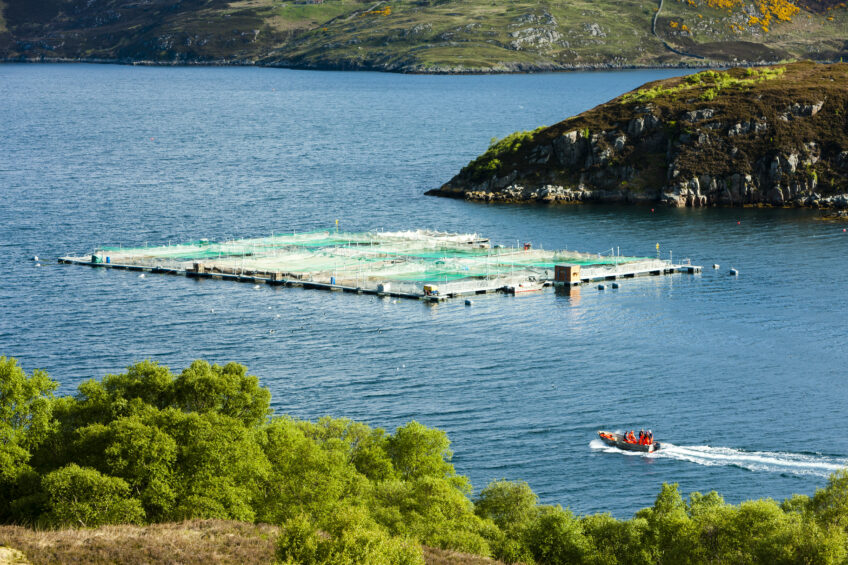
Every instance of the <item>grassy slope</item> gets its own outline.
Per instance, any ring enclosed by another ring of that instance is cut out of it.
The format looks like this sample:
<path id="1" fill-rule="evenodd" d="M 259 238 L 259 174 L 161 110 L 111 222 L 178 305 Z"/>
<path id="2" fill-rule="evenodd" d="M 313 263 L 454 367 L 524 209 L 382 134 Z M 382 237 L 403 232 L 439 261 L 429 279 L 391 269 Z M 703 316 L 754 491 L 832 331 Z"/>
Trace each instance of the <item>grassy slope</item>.
<path id="1" fill-rule="evenodd" d="M 69 58 L 139 60 L 166 62 L 254 62 L 311 67 L 366 68 L 407 71 L 536 70 L 587 66 L 649 66 L 705 63 L 698 59 L 682 57 L 666 49 L 660 38 L 688 53 L 700 53 L 712 61 L 743 60 L 777 60 L 800 57 L 835 60 L 848 51 L 848 9 L 832 0 L 803 10 L 789 22 L 774 23 L 767 34 L 754 25 L 742 31 L 731 30 L 729 25 L 747 22 L 746 5 L 728 11 L 706 7 L 706 0 L 693 0 L 694 6 L 680 0 L 666 0 L 657 27 L 659 38 L 651 35 L 651 20 L 658 4 L 653 0 L 577 0 L 529 1 L 460 0 L 403 2 L 329 0 L 317 5 L 294 4 L 291 0 L 153 0 L 149 3 L 128 3 L 121 0 L 41 0 L 37 5 L 28 0 L 2 0 L 7 4 L 0 17 L 0 56 L 11 58 Z M 692 33 L 683 33 L 670 27 L 672 21 L 687 24 Z M 389 15 L 365 13 L 376 6 L 392 8 Z M 1 32 L 4 24 L 12 34 Z"/>
<path id="2" fill-rule="evenodd" d="M 279 531 L 278 527 L 265 524 L 253 524 L 220 520 L 193 520 L 188 522 L 158 524 L 147 526 L 104 526 L 96 529 L 41 531 L 15 526 L 0 526 L 0 544 L 20 550 L 33 565 L 68 563 L 83 565 L 178 563 L 185 565 L 208 565 L 216 563 L 269 564 L 273 562 L 275 541 Z M 426 565 L 496 565 L 500 562 L 485 558 L 425 547 L 424 552 Z"/>
<path id="3" fill-rule="evenodd" d="M 392 15 L 333 21 L 324 26 L 328 30 L 310 32 L 281 49 L 277 57 L 309 65 L 356 65 L 369 63 L 373 66 L 425 71 L 440 67 L 491 68 L 506 70 L 528 64 L 540 67 L 657 65 L 680 63 L 681 57 L 667 50 L 658 39 L 650 34 L 650 23 L 657 3 L 647 0 L 570 0 L 566 2 L 532 2 L 519 0 L 506 3 L 497 3 L 478 0 L 458 0 L 434 5 L 407 3 L 392 5 Z M 755 27 L 739 33 L 730 29 L 730 24 L 748 20 L 741 8 L 731 13 L 703 6 L 693 7 L 674 0 L 668 0 L 658 21 L 658 34 L 670 43 L 689 51 L 692 44 L 712 44 L 702 54 L 721 60 L 778 60 L 795 57 L 836 58 L 844 49 L 848 17 L 843 7 L 824 15 L 804 10 L 790 22 L 775 24 L 768 34 Z M 669 26 L 670 21 L 689 22 L 693 36 L 676 34 Z M 754 49 L 741 42 L 766 44 L 766 48 Z M 517 45 L 524 33 L 531 38 L 522 45 Z"/>
<path id="4" fill-rule="evenodd" d="M 799 57 L 812 59 L 837 61 L 848 48 L 848 11 L 838 4 L 830 10 L 809 4 L 797 3 L 803 8 L 787 23 L 775 23 L 766 34 L 758 25 L 744 25 L 749 17 L 744 10 L 735 9 L 732 13 L 702 5 L 695 8 L 689 6 L 682 0 L 668 0 L 665 4 L 657 25 L 658 34 L 673 44 L 699 54 L 710 56 L 712 50 L 697 48 L 718 43 L 715 47 L 731 58 L 737 54 L 739 42 L 761 44 L 773 50 L 774 54 L 766 59 L 773 61 Z M 691 30 L 691 37 L 669 27 L 672 21 L 687 25 Z M 744 31 L 729 28 L 731 24 L 743 25 Z M 744 49 L 738 55 L 744 55 Z"/>

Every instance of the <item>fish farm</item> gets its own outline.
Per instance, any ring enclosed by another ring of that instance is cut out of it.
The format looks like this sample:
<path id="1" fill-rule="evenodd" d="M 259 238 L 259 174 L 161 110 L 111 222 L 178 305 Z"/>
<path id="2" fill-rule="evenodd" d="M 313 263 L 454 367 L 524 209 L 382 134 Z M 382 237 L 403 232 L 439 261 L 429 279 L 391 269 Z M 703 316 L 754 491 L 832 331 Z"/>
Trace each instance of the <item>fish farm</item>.
<path id="1" fill-rule="evenodd" d="M 462 234 L 427 230 L 348 232 L 321 230 L 216 242 L 203 239 L 186 243 L 139 247 L 102 247 L 82 257 L 67 256 L 59 258 L 59 263 L 265 284 L 280 285 L 436 301 L 456 297 L 493 292 L 518 293 L 537 291 L 552 285 L 572 285 L 646 275 L 701 272 L 701 268 L 686 260 L 677 265 L 659 258 L 620 256 L 612 250 L 606 254 L 592 254 L 573 251 L 536 249 L 530 244 L 512 246 L 492 245 L 488 239 L 476 234 Z"/>

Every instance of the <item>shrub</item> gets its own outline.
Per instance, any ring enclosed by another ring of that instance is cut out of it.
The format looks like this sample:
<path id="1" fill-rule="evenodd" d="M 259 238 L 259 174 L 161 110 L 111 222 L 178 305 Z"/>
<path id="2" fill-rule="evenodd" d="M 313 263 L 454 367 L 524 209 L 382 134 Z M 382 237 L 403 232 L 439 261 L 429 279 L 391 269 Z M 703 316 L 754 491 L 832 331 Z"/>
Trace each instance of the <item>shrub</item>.
<path id="1" fill-rule="evenodd" d="M 449 447 L 451 443 L 443 431 L 426 427 L 416 421 L 412 421 L 406 425 L 398 428 L 393 436 L 387 440 L 387 451 L 394 465 L 403 479 L 407 480 L 425 477 L 442 477 L 454 475 L 454 469 L 450 462 L 452 454 Z"/>
<path id="2" fill-rule="evenodd" d="M 516 154 L 524 144 L 532 142 L 536 134 L 545 128 L 543 126 L 531 131 L 521 131 L 515 132 L 500 140 L 492 138 L 486 152 L 476 158 L 463 168 L 462 173 L 470 175 L 475 181 L 479 181 L 499 171 L 502 165 L 502 158 Z"/>
<path id="3" fill-rule="evenodd" d="M 700 99 L 706 101 L 710 101 L 714 99 L 718 96 L 718 90 L 715 88 L 710 88 L 705 91 L 699 96 Z"/>
<path id="4" fill-rule="evenodd" d="M 526 482 L 513 482 L 502 480 L 493 482 L 481 491 L 475 503 L 475 512 L 478 516 L 491 519 L 499 528 L 506 530 L 523 528 L 535 517 L 538 498 Z"/>
<path id="5" fill-rule="evenodd" d="M 526 543 L 536 561 L 550 565 L 569 565 L 582 562 L 591 549 L 590 543 L 583 533 L 578 520 L 568 510 L 557 507 L 543 507 L 534 521 L 528 528 L 526 534 Z"/>
<path id="6" fill-rule="evenodd" d="M 319 531 L 304 514 L 288 520 L 283 526 L 277 545 L 277 557 L 282 563 L 294 565 L 316 565 L 320 564 L 345 565 L 424 565 L 423 554 L 420 546 L 405 538 L 391 536 L 370 520 L 363 509 L 351 508 L 337 516 L 326 524 L 326 531 Z"/>
<path id="7" fill-rule="evenodd" d="M 93 527 L 106 524 L 133 523 L 140 523 L 144 521 L 145 515 L 140 501 L 131 497 L 129 485 L 122 479 L 106 476 L 93 469 L 80 467 L 75 464 L 71 464 L 48 474 L 43 478 L 42 483 L 47 502 L 47 513 L 44 517 L 45 523 L 52 526 L 72 526 Z"/>

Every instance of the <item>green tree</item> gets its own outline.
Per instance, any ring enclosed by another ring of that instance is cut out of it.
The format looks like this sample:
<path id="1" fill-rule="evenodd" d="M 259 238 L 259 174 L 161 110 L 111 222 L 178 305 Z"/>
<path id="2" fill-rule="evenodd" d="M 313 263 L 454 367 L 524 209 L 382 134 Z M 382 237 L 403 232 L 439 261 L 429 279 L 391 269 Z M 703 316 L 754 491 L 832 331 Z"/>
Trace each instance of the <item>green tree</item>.
<path id="1" fill-rule="evenodd" d="M 282 526 L 280 535 L 276 545 L 276 555 L 278 560 L 285 564 L 311 565 L 318 563 L 318 548 L 322 538 L 317 529 L 311 522 L 308 515 L 301 513 L 285 521 Z"/>
<path id="2" fill-rule="evenodd" d="M 305 422 L 300 422 L 299 425 L 306 436 L 313 439 L 323 446 L 328 446 L 335 442 L 341 441 L 347 448 L 349 462 L 355 466 L 357 471 L 364 475 L 370 480 L 378 481 L 395 478 L 397 474 L 387 452 L 388 438 L 384 430 L 378 428 L 374 429 L 365 424 L 344 418 L 337 418 L 323 417 L 317 423 Z"/>
<path id="3" fill-rule="evenodd" d="M 826 526 L 834 526 L 848 532 L 848 469 L 840 469 L 831 475 L 825 488 L 817 489 L 810 502 L 810 508 L 819 522 Z"/>
<path id="4" fill-rule="evenodd" d="M 580 521 L 581 527 L 590 543 L 591 549 L 585 560 L 586 564 L 597 565 L 649 565 L 654 562 L 650 548 L 646 543 L 648 528 L 647 520 L 640 518 L 634 518 L 630 520 L 620 521 L 607 514 L 595 514 L 583 517 Z"/>
<path id="5" fill-rule="evenodd" d="M 810 497 L 806 495 L 795 494 L 781 503 L 781 508 L 788 513 L 796 513 L 804 515 L 810 512 Z"/>
<path id="6" fill-rule="evenodd" d="M 174 479 L 173 470 L 177 457 L 177 445 L 173 438 L 155 426 L 144 423 L 136 416 L 116 420 L 105 426 L 101 424 L 94 424 L 78 430 L 78 438 L 74 443 L 75 461 L 94 468 L 106 474 L 124 479 L 129 485 L 133 494 L 141 500 L 149 520 L 154 521 L 163 520 L 172 510 L 176 495 L 173 488 Z"/>
<path id="7" fill-rule="evenodd" d="M 424 477 L 413 481 L 391 480 L 381 482 L 373 486 L 372 514 L 376 521 L 388 529 L 391 534 L 412 537 L 428 545 L 487 556 L 490 552 L 488 539 L 497 539 L 497 527 L 490 521 L 481 519 L 473 513 L 473 505 L 468 497 L 469 485 L 464 477 L 439 478 L 435 477 Z"/>
<path id="8" fill-rule="evenodd" d="M 392 537 L 367 517 L 367 512 L 360 508 L 349 507 L 327 521 L 321 533 L 303 514 L 285 521 L 277 545 L 277 558 L 285 564 L 310 565 L 316 564 L 339 565 L 424 565 L 422 549 L 411 540 L 398 537 Z"/>
<path id="9" fill-rule="evenodd" d="M 590 553 L 592 547 L 583 532 L 580 523 L 570 511 L 563 509 L 559 506 L 541 506 L 536 518 L 529 526 L 526 531 L 526 542 L 536 561 L 549 565 L 568 565 L 576 563 L 582 563 Z"/>
<path id="10" fill-rule="evenodd" d="M 357 473 L 355 467 L 350 463 L 348 445 L 337 438 L 319 443 L 306 435 L 301 425 L 290 418 L 274 418 L 262 431 L 261 447 L 269 463 L 271 471 L 263 485 L 259 516 L 261 520 L 278 523 L 302 513 L 321 519 L 335 512 L 341 504 L 350 504 L 350 500 L 366 496 L 368 480 Z"/>
<path id="11" fill-rule="evenodd" d="M 492 482 L 481 491 L 475 502 L 475 513 L 483 518 L 492 520 L 500 531 L 500 535 L 489 536 L 493 557 L 508 563 L 532 562 L 532 556 L 529 549 L 525 544 L 525 529 L 536 518 L 538 498 L 526 482 L 514 482 L 501 480 Z"/>
<path id="12" fill-rule="evenodd" d="M 679 492 L 677 484 L 670 484 L 664 483 L 653 507 L 638 512 L 637 517 L 646 519 L 648 526 L 648 535 L 645 541 L 650 544 L 653 552 L 653 559 L 659 564 L 681 565 L 698 562 L 698 537 L 697 526 L 688 515 L 686 505 Z"/>
<path id="13" fill-rule="evenodd" d="M 404 480 L 420 478 L 426 476 L 438 477 L 453 476 L 455 472 L 450 460 L 452 456 L 449 440 L 443 431 L 427 427 L 415 421 L 411 421 L 404 426 L 397 428 L 395 434 L 388 439 L 386 449 L 396 469 Z"/>
<path id="14" fill-rule="evenodd" d="M 247 367 L 236 363 L 229 363 L 223 367 L 216 365 L 210 365 L 207 361 L 197 360 L 182 372 L 173 383 L 173 392 L 176 405 L 186 411 L 199 413 L 216 412 L 240 420 L 247 426 L 253 426 L 263 423 L 270 415 L 270 391 L 260 386 L 257 377 L 247 375 Z"/>
<path id="15" fill-rule="evenodd" d="M 42 481 L 42 485 L 46 499 L 46 513 L 42 520 L 49 526 L 95 527 L 106 524 L 131 523 L 141 523 L 146 518 L 140 501 L 131 497 L 129 485 L 121 479 L 104 475 L 93 469 L 80 467 L 72 464 L 45 475 Z"/>
<path id="16" fill-rule="evenodd" d="M 167 367 L 152 361 L 147 360 L 129 366 L 126 373 L 118 375 L 108 375 L 103 379 L 102 386 L 111 399 L 122 398 L 128 400 L 137 399 L 146 404 L 162 409 L 168 406 L 172 403 L 174 376 Z"/>
<path id="17" fill-rule="evenodd" d="M 52 410 L 53 392 L 58 385 L 43 371 L 37 370 L 29 377 L 17 364 L 17 359 L 2 356 L 0 360 L 0 466 L 0 480 L 13 470 L 1 462 L 7 458 L 18 461 L 28 452 L 44 441 L 53 427 Z"/>
<path id="18" fill-rule="evenodd" d="M 261 496 L 261 486 L 266 483 L 271 469 L 258 441 L 258 431 L 247 428 L 237 419 L 212 412 L 200 414 L 193 412 L 187 413 L 170 408 L 157 415 L 155 426 L 175 440 L 177 449 L 173 467 L 173 488 L 176 494 L 175 506 L 168 519 L 178 520 L 198 517 L 252 521 L 255 517 L 254 505 Z"/>
<path id="19" fill-rule="evenodd" d="M 475 513 L 481 517 L 493 520 L 496 525 L 503 530 L 519 530 L 526 526 L 535 517 L 538 498 L 526 482 L 521 481 L 515 482 L 501 480 L 492 482 L 481 491 L 475 502 Z"/>
<path id="20" fill-rule="evenodd" d="M 22 515 L 14 509 L 12 503 L 16 499 L 30 495 L 37 491 L 37 480 L 33 480 L 30 464 L 32 452 L 45 442 L 56 426 L 52 415 L 53 393 L 57 386 L 44 371 L 36 370 L 30 377 L 17 364 L 17 359 L 0 356 L 0 520 L 21 519 Z"/>

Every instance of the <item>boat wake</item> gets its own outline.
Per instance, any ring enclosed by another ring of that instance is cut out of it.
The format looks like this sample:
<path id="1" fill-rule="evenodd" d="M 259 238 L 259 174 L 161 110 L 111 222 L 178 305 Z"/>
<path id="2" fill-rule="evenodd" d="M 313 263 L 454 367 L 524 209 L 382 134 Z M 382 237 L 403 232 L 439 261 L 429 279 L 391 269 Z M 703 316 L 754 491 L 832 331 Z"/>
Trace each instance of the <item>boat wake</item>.
<path id="1" fill-rule="evenodd" d="M 608 446 L 596 438 L 590 442 L 590 447 L 598 451 L 654 458 L 678 460 L 706 466 L 732 466 L 755 472 L 766 472 L 825 477 L 840 469 L 848 467 L 848 458 L 835 457 L 816 454 L 807 454 L 783 452 L 748 451 L 726 447 L 698 446 L 679 446 L 666 442 L 662 442 L 662 450 L 650 454 L 624 451 Z"/>

